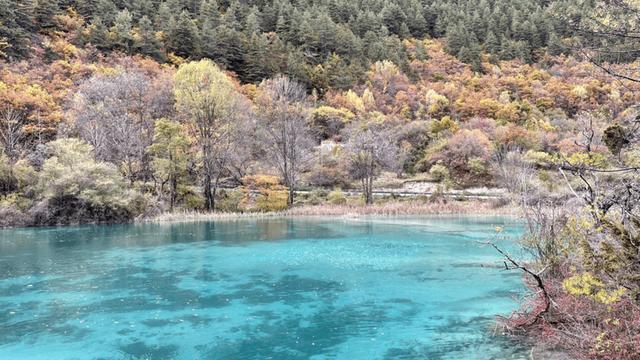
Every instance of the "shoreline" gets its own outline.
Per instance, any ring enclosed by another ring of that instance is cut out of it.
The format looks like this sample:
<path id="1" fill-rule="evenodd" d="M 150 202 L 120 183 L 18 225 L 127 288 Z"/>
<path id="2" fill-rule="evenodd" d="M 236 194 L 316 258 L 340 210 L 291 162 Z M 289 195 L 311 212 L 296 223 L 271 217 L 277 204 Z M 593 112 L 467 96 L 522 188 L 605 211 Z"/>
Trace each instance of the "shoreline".
<path id="1" fill-rule="evenodd" d="M 288 217 L 322 217 L 331 216 L 350 217 L 373 216 L 385 216 L 390 217 L 394 216 L 447 215 L 482 216 L 520 216 L 521 212 L 516 206 L 510 205 L 498 206 L 487 201 L 457 201 L 430 203 L 418 201 L 404 201 L 369 205 L 307 205 L 274 212 L 216 212 L 180 211 L 163 213 L 156 216 L 136 219 L 132 223 L 164 223 L 197 222 L 220 220 L 253 219 Z"/>

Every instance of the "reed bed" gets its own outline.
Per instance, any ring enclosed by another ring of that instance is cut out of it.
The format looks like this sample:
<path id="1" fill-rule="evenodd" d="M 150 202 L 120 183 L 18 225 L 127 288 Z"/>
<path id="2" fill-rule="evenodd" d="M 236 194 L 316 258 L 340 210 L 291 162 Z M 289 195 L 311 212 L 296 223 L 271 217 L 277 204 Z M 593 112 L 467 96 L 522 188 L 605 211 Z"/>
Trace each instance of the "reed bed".
<path id="1" fill-rule="evenodd" d="M 407 201 L 398 201 L 375 204 L 366 206 L 353 204 L 339 205 L 328 204 L 297 206 L 283 211 L 271 212 L 208 212 L 186 211 L 164 213 L 153 217 L 137 219 L 138 222 L 191 222 L 217 220 L 230 220 L 246 218 L 264 218 L 310 216 L 385 216 L 459 214 L 474 215 L 519 215 L 519 210 L 511 205 L 499 206 L 492 202 L 486 201 L 467 201 L 461 202 L 457 201 L 437 202 Z"/>

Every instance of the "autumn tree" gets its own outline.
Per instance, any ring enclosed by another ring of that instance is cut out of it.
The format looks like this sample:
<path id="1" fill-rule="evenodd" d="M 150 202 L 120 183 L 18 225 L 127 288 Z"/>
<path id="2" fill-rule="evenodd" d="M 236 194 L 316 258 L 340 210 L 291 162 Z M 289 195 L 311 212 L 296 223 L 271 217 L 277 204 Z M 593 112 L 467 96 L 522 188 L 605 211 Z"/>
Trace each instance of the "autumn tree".
<path id="1" fill-rule="evenodd" d="M 352 178 L 361 182 L 365 204 L 369 205 L 373 203 L 373 182 L 380 174 L 384 170 L 390 170 L 397 166 L 402 166 L 396 162 L 396 157 L 399 151 L 394 134 L 391 130 L 379 125 L 367 124 L 360 123 L 352 127 L 349 132 L 346 147 L 348 159 L 348 170 Z"/>
<path id="2" fill-rule="evenodd" d="M 229 140 L 234 128 L 237 116 L 243 112 L 242 105 L 244 100 L 229 77 L 216 65 L 211 60 L 202 60 L 181 65 L 175 76 L 175 96 L 177 109 L 183 117 L 187 127 L 192 133 L 199 148 L 202 163 L 203 191 L 205 198 L 205 206 L 207 210 L 215 210 L 215 194 L 217 187 L 217 180 L 224 169 L 219 166 L 221 158 L 225 157 L 230 147 Z"/>
<path id="3" fill-rule="evenodd" d="M 263 82 L 260 86 L 257 101 L 260 119 L 259 123 L 265 151 L 267 155 L 267 160 L 273 164 L 280 174 L 284 183 L 289 188 L 288 204 L 293 205 L 295 190 L 300 174 L 307 164 L 312 146 L 311 134 L 308 127 L 309 107 L 306 101 L 306 89 L 299 83 L 285 76 L 281 75 Z"/>
<path id="4" fill-rule="evenodd" d="M 185 176 L 187 171 L 189 153 L 190 141 L 181 124 L 165 119 L 160 119 L 155 122 L 154 137 L 153 144 L 149 146 L 149 151 L 153 157 L 152 161 L 155 175 L 160 181 L 158 194 L 164 194 L 166 186 L 169 188 L 169 198 L 170 210 L 173 210 L 177 200 L 177 194 L 178 186 Z"/>
<path id="5" fill-rule="evenodd" d="M 131 183 L 148 173 L 148 157 L 146 151 L 153 138 L 154 120 L 168 115 L 166 101 L 171 99 L 168 84 L 163 82 L 161 74 L 154 80 L 137 69 L 113 75 L 98 75 L 89 79 L 80 86 L 72 101 L 70 112 L 75 120 L 75 127 L 82 138 L 94 147 L 97 158 L 115 163 L 129 179 Z"/>

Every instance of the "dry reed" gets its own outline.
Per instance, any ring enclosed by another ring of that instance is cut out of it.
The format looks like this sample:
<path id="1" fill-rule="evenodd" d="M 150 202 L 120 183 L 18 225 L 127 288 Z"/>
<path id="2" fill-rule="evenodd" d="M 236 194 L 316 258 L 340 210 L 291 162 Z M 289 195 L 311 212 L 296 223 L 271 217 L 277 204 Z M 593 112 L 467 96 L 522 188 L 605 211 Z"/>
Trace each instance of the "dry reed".
<path id="1" fill-rule="evenodd" d="M 251 218 L 295 217 L 300 216 L 388 216 L 421 215 L 457 214 L 480 215 L 518 215 L 519 211 L 514 206 L 497 206 L 493 203 L 488 201 L 467 201 L 461 202 L 457 201 L 437 202 L 407 201 L 397 201 L 370 205 L 369 206 L 346 204 L 348 205 L 334 205 L 330 204 L 301 206 L 275 212 L 248 212 L 244 213 L 226 212 L 206 212 L 188 211 L 168 213 L 164 213 L 153 217 L 137 219 L 138 222 L 183 222 Z"/>

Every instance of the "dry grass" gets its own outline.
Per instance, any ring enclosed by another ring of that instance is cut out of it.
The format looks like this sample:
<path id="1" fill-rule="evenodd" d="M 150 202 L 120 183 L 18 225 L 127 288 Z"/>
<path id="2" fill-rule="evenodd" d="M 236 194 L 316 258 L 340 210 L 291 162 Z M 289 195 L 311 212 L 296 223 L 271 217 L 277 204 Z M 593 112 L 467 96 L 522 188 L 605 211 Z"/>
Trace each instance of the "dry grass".
<path id="1" fill-rule="evenodd" d="M 166 213 L 150 218 L 137 219 L 138 222 L 191 222 L 217 220 L 249 218 L 262 218 L 308 216 L 386 216 L 419 215 L 457 214 L 480 215 L 518 215 L 519 211 L 514 206 L 497 206 L 493 203 L 488 201 L 467 201 L 461 202 L 457 201 L 437 202 L 409 201 L 394 201 L 366 206 L 349 204 L 345 205 L 334 205 L 328 204 L 296 207 L 283 211 L 269 212 L 229 213 L 182 212 Z"/>

